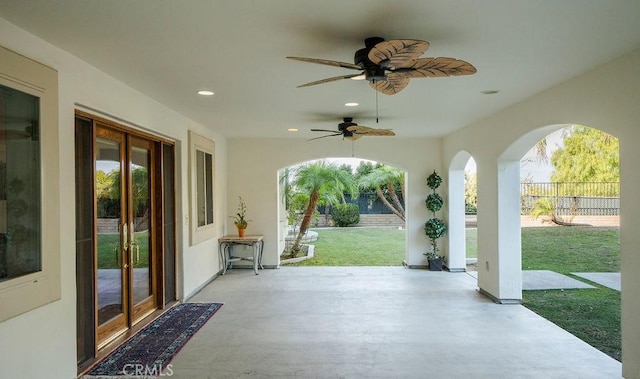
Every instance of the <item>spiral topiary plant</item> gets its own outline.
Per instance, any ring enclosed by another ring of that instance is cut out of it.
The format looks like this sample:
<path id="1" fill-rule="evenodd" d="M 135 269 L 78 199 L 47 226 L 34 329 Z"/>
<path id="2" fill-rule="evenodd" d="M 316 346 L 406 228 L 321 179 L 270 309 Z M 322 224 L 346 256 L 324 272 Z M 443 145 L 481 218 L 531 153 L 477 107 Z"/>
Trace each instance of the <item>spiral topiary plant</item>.
<path id="1" fill-rule="evenodd" d="M 441 237 L 446 233 L 447 227 L 443 220 L 435 217 L 437 212 L 442 208 L 444 202 L 441 196 L 434 191 L 442 184 L 442 178 L 434 171 L 427 179 L 427 185 L 432 191 L 425 201 L 426 208 L 434 215 L 425 224 L 424 229 L 426 234 L 430 241 L 430 248 L 425 254 L 430 262 L 430 269 L 431 267 L 431 261 L 436 260 L 443 257 L 438 252 L 437 243 L 437 239 Z"/>

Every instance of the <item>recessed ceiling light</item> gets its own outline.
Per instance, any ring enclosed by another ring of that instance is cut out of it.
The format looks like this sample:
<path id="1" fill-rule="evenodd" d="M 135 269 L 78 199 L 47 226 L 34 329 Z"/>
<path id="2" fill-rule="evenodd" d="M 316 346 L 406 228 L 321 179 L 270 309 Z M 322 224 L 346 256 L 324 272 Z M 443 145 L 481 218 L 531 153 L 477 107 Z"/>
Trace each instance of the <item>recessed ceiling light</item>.
<path id="1" fill-rule="evenodd" d="M 481 93 L 487 95 L 491 95 L 499 93 L 499 90 L 483 90 L 485 91 L 481 91 Z"/>
<path id="2" fill-rule="evenodd" d="M 296 132 L 299 130 L 296 128 L 288 128 L 287 130 L 290 132 Z"/>
<path id="3" fill-rule="evenodd" d="M 350 107 L 360 106 L 359 105 L 359 103 L 355 102 L 349 102 L 345 103 L 345 106 Z"/>
<path id="4" fill-rule="evenodd" d="M 199 95 L 206 96 L 210 96 L 214 95 L 214 93 L 213 91 L 205 90 L 201 90 L 197 92 Z"/>

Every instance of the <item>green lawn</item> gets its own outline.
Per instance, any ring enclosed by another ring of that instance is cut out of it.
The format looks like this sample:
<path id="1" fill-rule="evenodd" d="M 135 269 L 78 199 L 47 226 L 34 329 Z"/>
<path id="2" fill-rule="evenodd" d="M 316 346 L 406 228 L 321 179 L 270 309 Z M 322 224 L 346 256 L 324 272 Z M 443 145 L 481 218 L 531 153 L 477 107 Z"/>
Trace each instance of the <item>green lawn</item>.
<path id="1" fill-rule="evenodd" d="M 601 228 L 573 226 L 571 227 L 534 227 L 522 229 L 522 248 L 523 254 L 522 269 L 538 270 L 542 269 L 554 271 L 565 274 L 572 272 L 620 272 L 619 232 L 618 228 Z"/>
<path id="2" fill-rule="evenodd" d="M 547 290 L 543 291 L 523 291 L 523 305 L 546 318 L 617 360 L 621 360 L 621 332 L 620 328 L 621 308 L 620 292 L 596 284 L 570 274 L 572 272 L 620 272 L 619 228 L 575 227 L 543 227 L 522 229 L 522 269 L 527 270 L 552 270 L 592 284 L 598 289 Z"/>
<path id="3" fill-rule="evenodd" d="M 523 305 L 551 321 L 581 339 L 617 360 L 621 361 L 621 307 L 620 292 L 590 282 L 598 289 L 549 290 L 537 291 L 523 291 Z"/>
<path id="4" fill-rule="evenodd" d="M 98 234 L 98 240 L 97 244 L 98 250 L 98 268 L 105 269 L 119 268 L 116 259 L 114 249 L 119 246 L 119 242 L 120 234 Z M 134 268 L 148 267 L 148 232 L 138 232 L 134 234 L 139 246 L 139 260 L 134 259 Z"/>
<path id="5" fill-rule="evenodd" d="M 616 272 L 620 271 L 619 232 L 617 228 L 576 227 L 535 227 L 522 229 L 522 269 L 527 270 L 550 270 L 571 276 L 570 272 Z M 620 309 L 620 292 L 589 282 L 598 289 L 531 291 L 523 291 L 523 305 L 616 359 L 621 360 Z M 400 266 L 405 256 L 405 230 L 386 228 L 320 228 L 314 230 L 320 234 L 315 244 L 315 258 L 296 264 L 302 266 Z M 477 229 L 466 229 L 467 257 L 477 257 Z"/>
<path id="6" fill-rule="evenodd" d="M 477 258 L 477 228 L 466 228 L 466 258 Z"/>
<path id="7" fill-rule="evenodd" d="M 406 230 L 394 228 L 319 228 L 314 230 L 319 234 L 318 240 L 313 243 L 315 247 L 314 258 L 295 264 L 301 266 L 401 266 L 405 257 L 405 242 Z"/>

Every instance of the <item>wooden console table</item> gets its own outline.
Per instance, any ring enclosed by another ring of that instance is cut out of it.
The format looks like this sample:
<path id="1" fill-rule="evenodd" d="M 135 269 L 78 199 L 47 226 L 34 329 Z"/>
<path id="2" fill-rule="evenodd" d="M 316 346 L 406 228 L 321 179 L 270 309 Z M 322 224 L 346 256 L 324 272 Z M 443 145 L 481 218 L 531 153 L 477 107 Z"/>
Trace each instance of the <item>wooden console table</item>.
<path id="1" fill-rule="evenodd" d="M 224 275 L 231 264 L 234 262 L 242 260 L 252 261 L 255 274 L 258 275 L 258 268 L 263 269 L 261 262 L 263 249 L 264 246 L 263 235 L 247 235 L 243 237 L 239 237 L 238 235 L 225 235 L 219 239 L 219 254 L 224 267 L 222 274 Z M 253 250 L 253 257 L 248 257 L 232 256 L 231 253 L 232 249 L 229 249 L 234 245 L 252 246 Z"/>

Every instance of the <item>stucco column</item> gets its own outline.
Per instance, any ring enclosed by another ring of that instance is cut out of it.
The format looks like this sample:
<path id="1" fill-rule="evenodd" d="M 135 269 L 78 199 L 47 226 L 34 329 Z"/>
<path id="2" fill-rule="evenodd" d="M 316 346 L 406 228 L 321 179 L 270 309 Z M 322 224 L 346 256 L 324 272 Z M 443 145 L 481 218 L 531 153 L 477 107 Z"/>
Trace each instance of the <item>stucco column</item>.
<path id="1" fill-rule="evenodd" d="M 478 283 L 481 292 L 499 303 L 520 303 L 522 296 L 520 218 L 519 161 L 507 161 L 492 165 L 481 166 L 478 172 Z"/>
<path id="2" fill-rule="evenodd" d="M 640 225 L 640 200 L 637 194 L 640 181 L 640 172 L 637 168 L 637 164 L 640 160 L 640 151 L 637 147 L 637 139 L 629 138 L 620 138 L 620 170 L 621 174 L 620 189 L 620 248 L 621 270 L 621 319 L 623 378 L 640 378 L 640 359 L 638 353 L 640 349 L 640 298 L 640 274 L 640 255 L 639 251 L 640 241 L 640 233 L 638 233 L 638 225 Z"/>
<path id="3" fill-rule="evenodd" d="M 466 250 L 465 207 L 464 192 L 465 188 L 464 183 L 464 169 L 452 169 L 449 171 L 448 186 L 448 219 L 447 250 L 446 265 L 451 272 L 466 271 Z"/>

